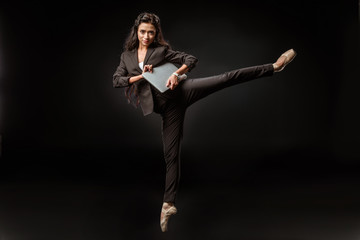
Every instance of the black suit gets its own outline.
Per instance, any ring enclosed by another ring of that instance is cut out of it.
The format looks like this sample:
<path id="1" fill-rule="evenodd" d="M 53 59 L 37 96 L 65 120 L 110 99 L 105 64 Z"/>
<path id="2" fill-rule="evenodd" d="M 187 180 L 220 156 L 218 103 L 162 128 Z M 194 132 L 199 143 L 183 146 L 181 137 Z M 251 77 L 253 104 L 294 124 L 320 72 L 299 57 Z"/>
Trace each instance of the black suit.
<path id="1" fill-rule="evenodd" d="M 140 102 L 144 115 L 154 112 L 161 114 L 162 118 L 162 133 L 164 149 L 164 156 L 166 164 L 166 180 L 165 187 L 164 202 L 175 202 L 178 185 L 180 177 L 180 151 L 183 132 L 183 126 L 186 109 L 192 104 L 210 94 L 230 86 L 261 77 L 273 75 L 274 70 L 272 64 L 266 64 L 257 66 L 234 70 L 219 75 L 202 78 L 184 80 L 173 90 L 169 90 L 162 94 L 151 86 L 144 79 L 135 83 L 140 97 Z M 170 62 L 181 65 L 186 64 L 190 70 L 194 67 L 197 62 L 196 58 L 188 54 L 170 50 L 164 47 L 148 48 L 145 59 L 144 64 L 151 64 L 155 67 L 166 62 Z M 138 64 L 137 50 L 123 52 L 121 56 L 121 61 L 113 77 L 113 83 L 114 87 L 124 87 L 129 86 L 128 79 L 132 76 L 140 75 L 142 72 Z"/>

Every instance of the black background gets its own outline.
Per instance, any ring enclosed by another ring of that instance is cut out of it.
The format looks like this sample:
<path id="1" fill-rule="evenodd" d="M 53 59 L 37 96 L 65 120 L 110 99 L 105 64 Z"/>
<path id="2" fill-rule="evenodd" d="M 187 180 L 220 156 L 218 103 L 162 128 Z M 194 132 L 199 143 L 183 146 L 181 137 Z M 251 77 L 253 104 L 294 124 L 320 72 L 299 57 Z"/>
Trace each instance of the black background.
<path id="1" fill-rule="evenodd" d="M 138 1 L 130 2 L 97 2 L 82 4 L 60 2 L 3 4 L 0 11 L 0 104 L 1 166 L 0 239 L 195 239 L 203 237 L 209 239 L 352 239 L 359 236 L 358 175 L 360 154 L 358 53 L 359 49 L 359 6 L 357 1 L 340 1 L 333 3 L 323 1 L 257 1 L 175 2 L 170 6 L 165 2 Z M 242 67 L 274 62 L 286 50 L 294 48 L 299 55 L 283 72 L 218 92 L 189 108 L 186 118 L 182 160 L 182 176 L 177 205 L 180 213 L 170 221 L 170 232 L 163 234 L 158 226 L 165 170 L 165 165 L 162 159 L 161 120 L 157 114 L 143 117 L 141 111 L 127 104 L 123 90 L 112 88 L 112 76 L 118 66 L 124 41 L 137 15 L 143 11 L 155 12 L 161 19 L 164 36 L 175 49 L 195 55 L 200 61 L 189 77 L 203 77 Z"/>

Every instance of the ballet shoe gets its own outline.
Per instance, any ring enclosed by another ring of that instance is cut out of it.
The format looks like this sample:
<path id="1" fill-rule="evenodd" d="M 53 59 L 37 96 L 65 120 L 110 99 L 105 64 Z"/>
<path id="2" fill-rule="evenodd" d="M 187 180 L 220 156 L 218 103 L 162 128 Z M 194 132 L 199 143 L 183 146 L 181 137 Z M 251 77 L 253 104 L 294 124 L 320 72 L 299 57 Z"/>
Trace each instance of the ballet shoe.
<path id="1" fill-rule="evenodd" d="M 292 48 L 284 53 L 277 59 L 276 63 L 273 64 L 274 68 L 274 72 L 279 72 L 283 70 L 286 66 L 287 65 L 294 59 L 297 54 Z"/>
<path id="2" fill-rule="evenodd" d="M 175 206 L 172 206 L 166 210 L 163 207 L 162 210 L 163 215 L 160 219 L 160 225 L 162 232 L 166 232 L 168 229 L 168 222 L 170 218 L 171 215 L 175 215 L 177 212 L 177 210 Z"/>

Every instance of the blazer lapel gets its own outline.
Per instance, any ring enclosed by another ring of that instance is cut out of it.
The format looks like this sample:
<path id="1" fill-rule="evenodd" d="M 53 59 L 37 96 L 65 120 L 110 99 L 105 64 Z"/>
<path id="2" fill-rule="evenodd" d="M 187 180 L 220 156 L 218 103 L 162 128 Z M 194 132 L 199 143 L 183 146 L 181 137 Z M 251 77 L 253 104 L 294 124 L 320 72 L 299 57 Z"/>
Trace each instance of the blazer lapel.
<path id="1" fill-rule="evenodd" d="M 140 74 L 142 71 L 139 66 L 138 58 L 137 49 L 132 50 L 133 52 L 132 57 L 131 59 L 133 63 L 136 67 L 136 69 Z"/>
<path id="2" fill-rule="evenodd" d="M 136 66 L 138 71 L 141 73 L 142 71 L 139 66 L 138 55 L 137 49 L 134 49 L 133 51 L 133 55 L 132 60 L 134 65 L 135 64 Z M 146 65 L 147 63 L 147 62 L 152 54 L 154 52 L 155 48 L 149 47 L 146 53 L 143 65 Z"/>
<path id="3" fill-rule="evenodd" d="M 150 46 L 147 50 L 144 61 L 144 65 L 146 65 L 151 55 L 154 51 L 155 49 L 151 47 Z"/>

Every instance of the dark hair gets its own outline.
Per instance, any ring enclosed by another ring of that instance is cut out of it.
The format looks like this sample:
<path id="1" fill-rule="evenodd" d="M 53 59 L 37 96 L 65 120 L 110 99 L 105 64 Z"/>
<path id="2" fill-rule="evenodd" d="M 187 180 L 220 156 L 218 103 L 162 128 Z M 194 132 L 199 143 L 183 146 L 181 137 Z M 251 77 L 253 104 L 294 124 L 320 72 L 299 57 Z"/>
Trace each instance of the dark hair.
<path id="1" fill-rule="evenodd" d="M 126 40 L 124 46 L 125 50 L 129 50 L 130 51 L 136 48 L 138 48 L 139 44 L 137 33 L 139 25 L 142 23 L 150 23 L 155 26 L 156 32 L 155 39 L 151 45 L 155 47 L 160 46 L 166 46 L 170 48 L 170 45 L 164 40 L 162 32 L 160 23 L 160 19 L 157 15 L 153 13 L 144 12 L 139 14 L 135 21 L 134 25 L 132 26 L 131 31 Z"/>

